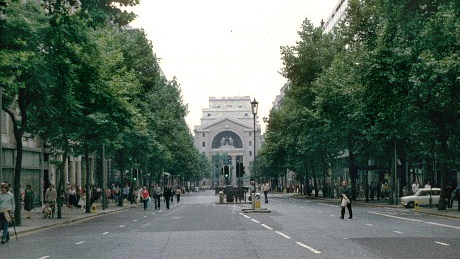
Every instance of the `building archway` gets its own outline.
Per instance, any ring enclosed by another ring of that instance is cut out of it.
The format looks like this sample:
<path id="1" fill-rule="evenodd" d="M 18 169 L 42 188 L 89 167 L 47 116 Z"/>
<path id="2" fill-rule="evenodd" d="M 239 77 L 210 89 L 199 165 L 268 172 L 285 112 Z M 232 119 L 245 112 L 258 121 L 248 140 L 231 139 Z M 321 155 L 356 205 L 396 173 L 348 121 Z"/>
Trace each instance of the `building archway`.
<path id="1" fill-rule="evenodd" d="M 223 131 L 219 133 L 213 138 L 212 145 L 212 149 L 217 149 L 222 147 L 226 147 L 243 148 L 243 144 L 241 138 L 235 132 L 231 131 Z"/>

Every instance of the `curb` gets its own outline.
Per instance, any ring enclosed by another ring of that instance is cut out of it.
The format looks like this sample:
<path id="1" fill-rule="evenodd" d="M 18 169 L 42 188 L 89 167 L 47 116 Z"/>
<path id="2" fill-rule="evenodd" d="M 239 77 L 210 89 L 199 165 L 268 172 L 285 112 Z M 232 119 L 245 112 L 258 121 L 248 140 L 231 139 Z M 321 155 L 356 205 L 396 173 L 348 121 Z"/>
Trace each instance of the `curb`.
<path id="1" fill-rule="evenodd" d="M 93 213 L 89 213 L 88 215 L 84 214 L 84 216 L 77 218 L 70 218 L 59 222 L 51 223 L 52 224 L 36 227 L 31 227 L 30 229 L 26 229 L 17 231 L 17 235 L 20 236 L 26 235 L 31 233 L 40 231 L 45 229 L 57 227 L 64 225 L 70 224 L 76 222 L 82 221 L 98 217 L 111 214 L 117 213 L 132 208 L 130 207 L 124 207 L 119 209 L 110 211 L 105 211 L 101 210 L 98 214 Z"/>

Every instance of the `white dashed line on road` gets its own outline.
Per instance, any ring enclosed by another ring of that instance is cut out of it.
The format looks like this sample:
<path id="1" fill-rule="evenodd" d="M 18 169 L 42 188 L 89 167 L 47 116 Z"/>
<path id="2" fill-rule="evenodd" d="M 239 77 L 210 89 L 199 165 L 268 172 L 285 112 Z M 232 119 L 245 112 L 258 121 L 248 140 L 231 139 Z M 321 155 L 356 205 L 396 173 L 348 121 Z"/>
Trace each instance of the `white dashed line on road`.
<path id="1" fill-rule="evenodd" d="M 244 213 L 238 213 L 241 215 L 247 218 L 251 218 L 249 216 L 242 214 Z"/>
<path id="2" fill-rule="evenodd" d="M 367 212 L 371 214 L 383 216 L 393 218 L 409 221 L 422 223 L 434 225 L 444 227 L 456 229 L 460 230 L 460 227 L 443 224 L 438 223 L 430 222 L 419 220 L 407 218 L 396 216 L 386 214 L 382 213 L 374 212 Z"/>
<path id="3" fill-rule="evenodd" d="M 437 241 L 435 241 L 435 243 L 445 246 L 449 246 L 450 244 L 445 243 Z"/>
<path id="4" fill-rule="evenodd" d="M 133 222 L 137 222 L 139 220 L 133 220 Z"/>
<path id="5" fill-rule="evenodd" d="M 316 254 L 320 254 L 321 252 L 315 249 L 300 242 L 297 242 L 295 243 L 307 249 Z"/>
<path id="6" fill-rule="evenodd" d="M 147 218 L 147 216 L 144 216 L 144 218 Z"/>
<path id="7" fill-rule="evenodd" d="M 74 245 L 79 245 L 85 243 L 85 241 L 81 241 L 79 242 L 78 242 Z"/>
<path id="8" fill-rule="evenodd" d="M 365 224 L 368 226 L 375 226 L 372 224 Z"/>
<path id="9" fill-rule="evenodd" d="M 102 235 L 106 235 L 110 232 L 105 232 L 103 233 L 102 234 Z"/>
<path id="10" fill-rule="evenodd" d="M 396 231 L 392 231 L 399 234 L 402 234 L 404 232 Z"/>
<path id="11" fill-rule="evenodd" d="M 254 219 L 251 219 L 252 221 L 256 223 L 260 223 L 260 222 Z"/>
<path id="12" fill-rule="evenodd" d="M 290 239 L 292 238 L 278 231 L 276 231 L 274 232 L 288 239 Z"/>
<path id="13" fill-rule="evenodd" d="M 125 225 L 121 225 L 119 226 L 120 228 L 125 227 Z"/>
<path id="14" fill-rule="evenodd" d="M 272 228 L 264 224 L 261 224 L 262 226 L 270 230 L 274 230 Z"/>
<path id="15" fill-rule="evenodd" d="M 49 256 L 45 256 L 38 258 L 39 259 L 45 259 L 51 257 Z"/>

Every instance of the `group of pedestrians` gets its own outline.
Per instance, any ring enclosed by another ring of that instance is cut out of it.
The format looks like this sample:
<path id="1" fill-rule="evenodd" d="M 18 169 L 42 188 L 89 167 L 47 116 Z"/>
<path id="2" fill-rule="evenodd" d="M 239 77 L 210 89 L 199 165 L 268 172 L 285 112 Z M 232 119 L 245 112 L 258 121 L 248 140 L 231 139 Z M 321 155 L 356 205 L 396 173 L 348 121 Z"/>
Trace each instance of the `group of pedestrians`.
<path id="1" fill-rule="evenodd" d="M 174 197 L 176 197 L 176 202 L 179 203 L 182 190 L 179 186 L 175 188 L 172 186 L 166 186 L 163 188 L 155 184 L 152 189 L 152 193 L 150 193 L 144 185 L 143 189 L 141 193 L 141 198 L 144 205 L 144 210 L 147 210 L 149 202 L 153 199 L 155 210 L 159 210 L 161 207 L 161 197 L 163 197 L 163 202 L 165 203 L 166 209 L 170 209 L 170 205 L 173 201 Z"/>

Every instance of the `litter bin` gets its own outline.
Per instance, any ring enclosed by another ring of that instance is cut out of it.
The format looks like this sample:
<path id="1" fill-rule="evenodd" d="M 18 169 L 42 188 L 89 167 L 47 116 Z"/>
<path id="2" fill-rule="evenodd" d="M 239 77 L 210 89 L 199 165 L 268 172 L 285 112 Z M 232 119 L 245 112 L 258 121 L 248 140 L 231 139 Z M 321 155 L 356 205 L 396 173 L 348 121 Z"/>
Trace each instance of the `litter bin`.
<path id="1" fill-rule="evenodd" d="M 224 194 L 223 191 L 219 191 L 219 203 L 223 203 L 224 198 Z"/>

